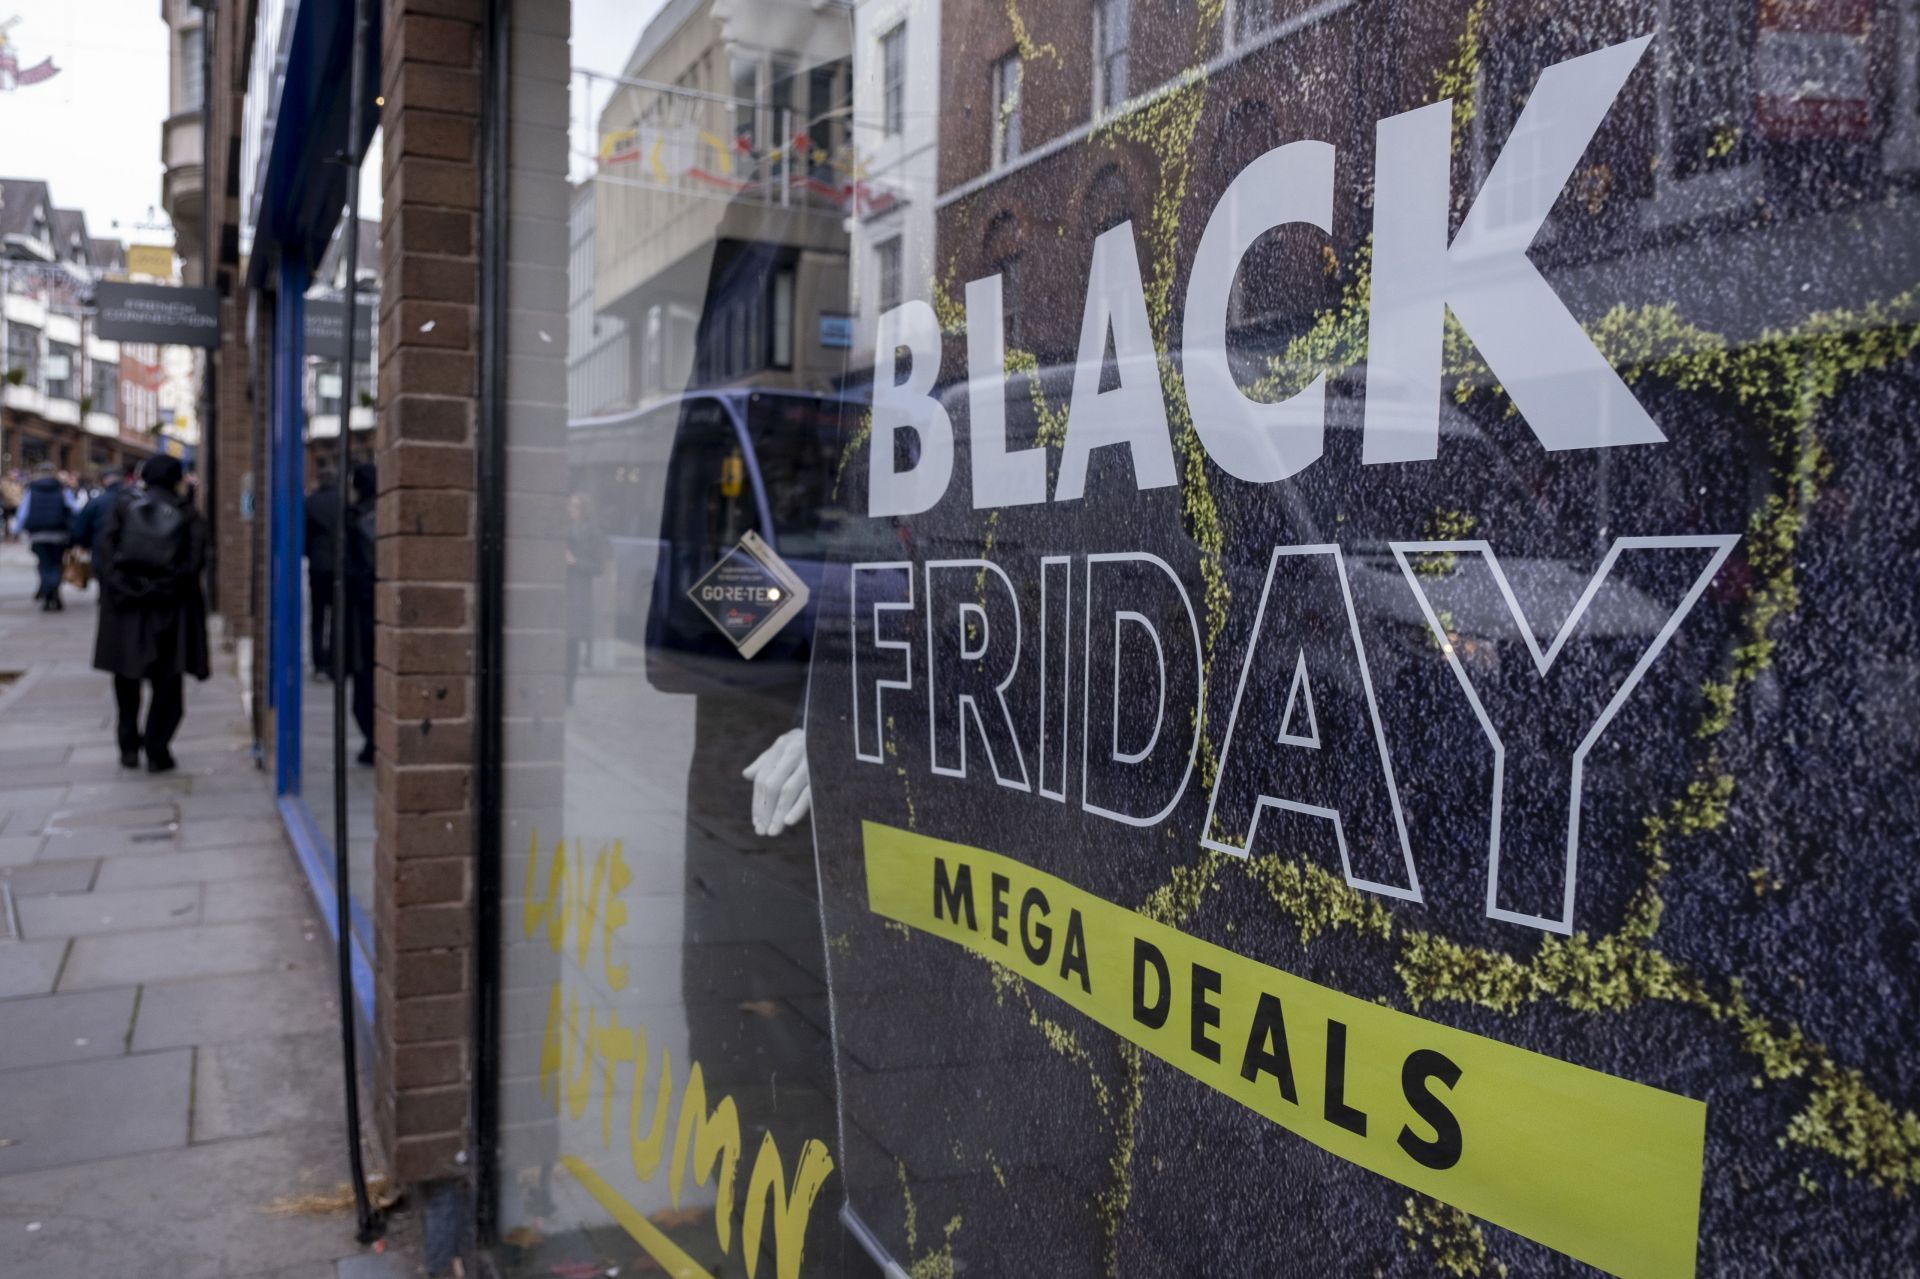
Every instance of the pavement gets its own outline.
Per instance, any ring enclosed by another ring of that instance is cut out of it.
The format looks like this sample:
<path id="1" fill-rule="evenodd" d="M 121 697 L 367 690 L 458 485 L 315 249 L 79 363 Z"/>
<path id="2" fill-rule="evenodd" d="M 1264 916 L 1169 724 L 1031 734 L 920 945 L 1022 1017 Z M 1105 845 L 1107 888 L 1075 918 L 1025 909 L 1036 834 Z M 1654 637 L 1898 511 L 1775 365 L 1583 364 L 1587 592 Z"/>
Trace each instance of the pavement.
<path id="1" fill-rule="evenodd" d="M 324 1205 L 345 1190 L 337 1010 L 330 941 L 277 819 L 269 774 L 255 768 L 238 684 L 228 663 L 203 684 L 188 680 L 185 721 L 174 745 L 179 771 L 158 776 L 119 767 L 109 677 L 90 668 L 97 592 L 66 590 L 67 611 L 43 615 L 32 601 L 32 563 L 22 546 L 0 546 L 0 1276 L 40 1279 L 148 1275 L 182 1279 L 388 1279 L 421 1273 L 404 1216 L 380 1254 L 357 1245 L 351 1211 Z"/>

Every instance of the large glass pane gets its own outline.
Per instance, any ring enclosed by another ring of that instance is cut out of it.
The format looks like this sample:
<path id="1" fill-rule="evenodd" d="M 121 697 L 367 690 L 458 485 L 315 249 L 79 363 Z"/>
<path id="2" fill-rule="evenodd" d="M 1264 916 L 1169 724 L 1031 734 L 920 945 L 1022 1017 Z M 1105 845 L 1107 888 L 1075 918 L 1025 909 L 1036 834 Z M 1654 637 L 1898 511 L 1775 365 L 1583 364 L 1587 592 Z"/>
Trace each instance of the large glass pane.
<path id="1" fill-rule="evenodd" d="M 518 6 L 510 251 L 507 936 L 501 1193 L 510 1267 L 657 1266 L 678 1274 L 1126 1275 L 1899 1273 L 1920 1250 L 1913 873 L 1915 798 L 1912 400 L 1920 335 L 1920 22 L 1907 4 L 1173 2 L 675 0 L 639 18 L 621 6 Z"/>
<path id="2" fill-rule="evenodd" d="M 368 954 L 374 949 L 372 935 L 375 753 L 371 735 L 376 556 L 374 552 L 374 433 L 376 425 L 380 261 L 377 187 L 358 220 L 357 291 L 351 377 L 344 368 L 348 221 L 338 227 L 305 297 L 305 418 L 302 600 L 301 796 L 328 848 L 337 836 L 334 737 L 338 728 L 346 737 L 346 820 L 349 881 L 358 916 L 352 921 Z M 336 721 L 333 676 L 335 549 L 344 543 L 347 554 L 344 663 L 347 716 L 343 726 Z M 377 142 L 361 181 L 368 185 L 378 164 Z M 349 459 L 343 471 L 340 447 L 343 422 L 348 430 Z M 343 487 L 348 504 L 346 523 L 341 525 L 336 504 Z"/>

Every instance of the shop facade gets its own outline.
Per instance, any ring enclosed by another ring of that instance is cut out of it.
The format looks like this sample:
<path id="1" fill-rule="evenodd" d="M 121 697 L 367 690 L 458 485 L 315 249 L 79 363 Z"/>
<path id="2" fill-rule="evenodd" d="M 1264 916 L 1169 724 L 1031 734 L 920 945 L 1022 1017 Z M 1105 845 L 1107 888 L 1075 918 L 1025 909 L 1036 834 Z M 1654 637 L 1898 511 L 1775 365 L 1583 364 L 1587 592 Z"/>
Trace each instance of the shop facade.
<path id="1" fill-rule="evenodd" d="M 494 1272 L 832 1275 L 1896 1273 L 1920 1248 L 1913 875 L 1913 429 L 1920 318 L 1920 10 L 1909 3 L 1280 3 L 676 0 L 645 7 L 511 0 L 387 0 L 361 43 L 379 99 L 350 129 L 351 8 L 289 2 L 233 24 L 237 332 L 222 359 L 222 483 L 246 487 L 241 539 L 262 744 L 320 900 L 350 875 L 349 946 L 381 1166 L 453 1215 Z M 307 500 L 341 433 L 377 479 L 369 752 L 335 809 L 333 689 L 315 681 Z M 349 236 L 365 271 L 367 368 L 337 363 Z M 323 158 L 371 149 L 358 219 Z"/>

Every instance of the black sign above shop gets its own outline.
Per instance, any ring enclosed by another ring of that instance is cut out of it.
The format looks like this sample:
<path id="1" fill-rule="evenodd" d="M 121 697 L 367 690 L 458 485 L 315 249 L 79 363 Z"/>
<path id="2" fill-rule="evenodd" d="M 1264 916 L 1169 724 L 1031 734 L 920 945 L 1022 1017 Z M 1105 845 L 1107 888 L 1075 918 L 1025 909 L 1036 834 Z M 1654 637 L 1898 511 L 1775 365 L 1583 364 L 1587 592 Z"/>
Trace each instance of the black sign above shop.
<path id="1" fill-rule="evenodd" d="M 309 298 L 305 304 L 304 334 L 306 354 L 321 358 L 338 360 L 344 358 L 345 316 L 345 302 L 339 299 Z M 357 362 L 365 362 L 371 349 L 372 334 L 373 298 L 362 298 L 356 302 L 356 317 L 353 337 Z"/>
<path id="2" fill-rule="evenodd" d="M 106 340 L 213 348 L 220 342 L 219 301 L 216 291 L 210 288 L 126 283 L 104 281 L 96 286 L 95 297 L 98 313 L 95 323 L 97 336 Z"/>

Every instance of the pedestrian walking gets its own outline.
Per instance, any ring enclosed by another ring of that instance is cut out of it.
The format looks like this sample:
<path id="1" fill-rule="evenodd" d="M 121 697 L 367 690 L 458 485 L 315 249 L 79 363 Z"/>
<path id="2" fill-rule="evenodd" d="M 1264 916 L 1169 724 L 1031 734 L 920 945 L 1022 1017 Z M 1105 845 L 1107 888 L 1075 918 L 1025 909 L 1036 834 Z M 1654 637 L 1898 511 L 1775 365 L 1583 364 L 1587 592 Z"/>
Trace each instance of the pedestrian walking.
<path id="1" fill-rule="evenodd" d="M 331 612 L 334 598 L 338 487 L 333 470 L 322 468 L 315 486 L 305 499 L 304 526 L 309 592 L 309 631 L 310 653 L 316 677 L 325 681 L 331 677 Z"/>
<path id="2" fill-rule="evenodd" d="M 565 558 L 567 573 L 567 625 L 566 696 L 570 706 L 579 669 L 590 649 L 595 625 L 594 584 L 606 568 L 611 555 L 611 544 L 594 513 L 590 499 L 585 492 L 574 492 L 569 499 L 569 525 Z"/>
<path id="3" fill-rule="evenodd" d="M 94 559 L 96 575 L 100 558 L 99 550 L 108 512 L 114 504 L 132 497 L 136 491 L 133 481 L 137 465 L 130 461 L 104 474 L 102 488 L 79 510 L 72 527 L 74 545 L 89 554 Z"/>
<path id="4" fill-rule="evenodd" d="M 36 560 L 39 582 L 34 597 L 44 611 L 60 611 L 64 606 L 60 592 L 63 560 L 67 549 L 72 543 L 72 529 L 78 506 L 73 490 L 65 485 L 51 461 L 43 461 L 35 469 L 34 477 L 27 487 L 21 504 L 13 519 L 12 531 L 27 538 Z"/>
<path id="5" fill-rule="evenodd" d="M 137 767 L 144 749 L 149 772 L 167 772 L 175 766 L 169 745 L 183 715 L 183 679 L 187 673 L 204 682 L 210 673 L 206 610 L 199 579 L 207 557 L 207 525 L 189 497 L 179 460 L 157 455 L 142 464 L 140 492 L 108 507 L 100 547 L 101 604 L 94 659 L 94 668 L 112 673 L 118 710 L 118 741 L 122 766 Z M 144 727 L 139 723 L 143 680 L 151 690 Z"/>
<path id="6" fill-rule="evenodd" d="M 363 737 L 363 747 L 356 759 L 365 766 L 374 763 L 373 718 L 374 627 L 376 572 L 376 519 L 377 473 L 374 464 L 365 461 L 354 468 L 351 478 L 353 504 L 348 511 L 346 582 L 346 667 L 352 678 L 352 714 Z"/>

